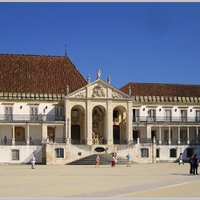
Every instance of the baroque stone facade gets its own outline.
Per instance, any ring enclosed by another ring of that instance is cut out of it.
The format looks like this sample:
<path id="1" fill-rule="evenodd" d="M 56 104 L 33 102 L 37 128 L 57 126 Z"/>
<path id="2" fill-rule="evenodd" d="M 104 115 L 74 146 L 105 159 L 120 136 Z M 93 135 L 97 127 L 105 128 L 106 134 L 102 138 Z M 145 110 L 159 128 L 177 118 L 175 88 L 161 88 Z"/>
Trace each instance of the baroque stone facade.
<path id="1" fill-rule="evenodd" d="M 107 82 L 101 79 L 101 70 L 97 69 L 97 79 L 91 83 L 89 74 L 86 81 L 71 62 L 67 56 L 41 56 L 19 55 L 0 55 L 0 72 L 1 76 L 0 93 L 0 137 L 1 153 L 0 163 L 28 163 L 33 154 L 36 154 L 38 162 L 48 164 L 66 164 L 78 159 L 95 154 L 109 154 L 117 152 L 119 157 L 125 157 L 129 153 L 133 162 L 141 163 L 174 162 L 177 160 L 179 154 L 183 152 L 183 158 L 186 159 L 193 153 L 200 153 L 200 136 L 199 132 L 200 120 L 200 85 L 166 84 L 128 83 L 120 89 L 116 89 L 111 83 L 110 75 L 108 75 Z M 14 77 L 19 77 L 19 73 L 22 78 L 18 80 Z M 101 148 L 101 152 L 97 151 Z"/>

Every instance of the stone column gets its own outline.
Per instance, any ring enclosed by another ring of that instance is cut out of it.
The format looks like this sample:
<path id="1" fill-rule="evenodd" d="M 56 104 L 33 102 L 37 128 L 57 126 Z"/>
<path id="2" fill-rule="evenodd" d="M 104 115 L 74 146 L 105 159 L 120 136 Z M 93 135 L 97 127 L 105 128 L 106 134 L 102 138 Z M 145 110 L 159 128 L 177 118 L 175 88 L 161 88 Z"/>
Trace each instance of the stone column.
<path id="1" fill-rule="evenodd" d="M 147 125 L 147 138 L 151 138 L 151 125 Z"/>
<path id="2" fill-rule="evenodd" d="M 162 131 L 161 126 L 159 126 L 159 144 L 162 144 L 162 138 L 161 134 L 162 132 L 161 133 L 161 129 Z"/>
<path id="3" fill-rule="evenodd" d="M 126 119 L 127 117 L 126 122 L 126 139 L 128 143 L 130 141 L 133 140 L 132 131 L 132 101 L 129 101 L 127 107 L 127 114 Z"/>
<path id="4" fill-rule="evenodd" d="M 107 143 L 108 145 L 112 145 L 113 143 L 113 115 L 112 102 L 113 101 L 109 100 L 107 102 L 107 109 L 106 118 L 107 122 L 106 122 L 107 138 Z"/>
<path id="5" fill-rule="evenodd" d="M 66 144 L 70 144 L 71 142 L 71 111 L 70 102 L 69 100 L 65 100 L 65 140 Z"/>
<path id="6" fill-rule="evenodd" d="M 86 133 L 87 137 L 87 143 L 88 145 L 92 145 L 92 115 L 91 104 L 91 100 L 87 100 L 86 111 L 86 127 L 87 133 L 86 131 L 87 135 Z"/>
<path id="7" fill-rule="evenodd" d="M 171 145 L 171 127 L 169 125 L 168 138 L 168 145 Z"/>
<path id="8" fill-rule="evenodd" d="M 154 135 L 153 139 L 152 152 L 152 163 L 156 163 L 156 144 L 155 140 L 156 140 Z"/>
<path id="9" fill-rule="evenodd" d="M 28 123 L 26 123 L 26 144 L 29 145 L 30 144 L 30 140 L 29 127 Z"/>
<path id="10" fill-rule="evenodd" d="M 42 126 L 42 143 L 48 142 L 47 141 L 47 125 L 43 123 Z"/>
<path id="11" fill-rule="evenodd" d="M 13 124 L 12 129 L 12 145 L 15 145 L 15 126 Z"/>
<path id="12" fill-rule="evenodd" d="M 180 145 L 180 127 L 178 127 L 178 137 L 177 135 L 178 139 L 177 137 L 178 141 L 178 145 Z"/>
<path id="13" fill-rule="evenodd" d="M 190 136 L 189 131 L 189 125 L 187 128 L 187 144 L 191 143 L 190 142 L 190 137 L 189 134 Z"/>
<path id="14" fill-rule="evenodd" d="M 196 128 L 196 144 L 198 144 L 198 125 Z"/>

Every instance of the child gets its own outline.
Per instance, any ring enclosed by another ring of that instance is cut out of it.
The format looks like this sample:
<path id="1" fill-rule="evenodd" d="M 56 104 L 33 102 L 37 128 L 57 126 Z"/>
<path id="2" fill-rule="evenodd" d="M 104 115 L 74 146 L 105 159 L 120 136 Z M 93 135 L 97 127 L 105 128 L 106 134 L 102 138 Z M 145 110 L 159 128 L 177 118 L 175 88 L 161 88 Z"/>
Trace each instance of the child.
<path id="1" fill-rule="evenodd" d="M 179 165 L 182 163 L 184 166 L 184 163 L 182 159 L 182 153 L 180 153 L 179 158 Z"/>

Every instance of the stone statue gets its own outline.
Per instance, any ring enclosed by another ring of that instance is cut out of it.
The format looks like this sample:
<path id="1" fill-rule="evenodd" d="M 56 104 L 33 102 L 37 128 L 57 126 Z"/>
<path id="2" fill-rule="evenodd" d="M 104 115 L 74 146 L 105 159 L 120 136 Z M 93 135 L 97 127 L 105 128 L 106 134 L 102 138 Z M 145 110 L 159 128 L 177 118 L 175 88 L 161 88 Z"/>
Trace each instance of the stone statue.
<path id="1" fill-rule="evenodd" d="M 66 90 L 66 95 L 70 94 L 69 93 L 69 85 L 67 85 Z"/>
<path id="2" fill-rule="evenodd" d="M 101 76 L 101 72 L 99 68 L 97 71 L 97 78 L 100 78 Z"/>
<path id="3" fill-rule="evenodd" d="M 87 77 L 88 85 L 90 82 L 90 75 L 88 75 Z"/>
<path id="4" fill-rule="evenodd" d="M 107 80 L 108 84 L 110 84 L 111 80 L 110 75 L 108 75 Z"/>
<path id="5" fill-rule="evenodd" d="M 131 88 L 130 85 L 128 91 L 130 97 L 132 92 L 131 89 Z"/>

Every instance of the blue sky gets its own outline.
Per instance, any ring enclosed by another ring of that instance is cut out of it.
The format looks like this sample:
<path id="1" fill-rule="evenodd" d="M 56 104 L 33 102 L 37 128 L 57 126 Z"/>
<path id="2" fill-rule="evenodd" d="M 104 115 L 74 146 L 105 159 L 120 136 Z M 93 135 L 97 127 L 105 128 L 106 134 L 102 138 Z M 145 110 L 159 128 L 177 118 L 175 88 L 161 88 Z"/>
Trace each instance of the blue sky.
<path id="1" fill-rule="evenodd" d="M 174 3 L 166 2 L 130 2 L 126 3 L 118 2 L 106 2 L 102 3 L 94 2 L 82 2 L 72 3 L 68 2 L 52 3 L 42 3 L 38 2 L 34 3 L 25 3 L 21 2 L 15 3 L 8 3 L 0 2 L 0 54 L 20 54 L 43 55 L 50 55 L 61 56 L 65 55 L 65 45 L 67 45 L 67 55 L 86 80 L 89 74 L 92 81 L 96 80 L 96 72 L 99 68 L 102 73 L 101 78 L 106 81 L 109 74 L 111 77 L 111 84 L 117 88 L 124 86 L 127 82 L 158 83 L 189 84 L 200 84 L 199 72 L 200 70 L 200 2 L 193 3 L 185 2 Z"/>

